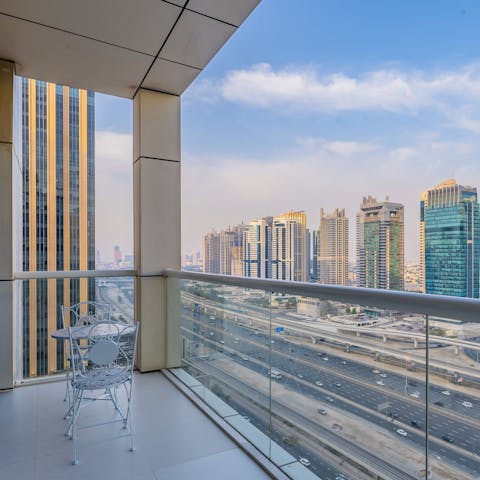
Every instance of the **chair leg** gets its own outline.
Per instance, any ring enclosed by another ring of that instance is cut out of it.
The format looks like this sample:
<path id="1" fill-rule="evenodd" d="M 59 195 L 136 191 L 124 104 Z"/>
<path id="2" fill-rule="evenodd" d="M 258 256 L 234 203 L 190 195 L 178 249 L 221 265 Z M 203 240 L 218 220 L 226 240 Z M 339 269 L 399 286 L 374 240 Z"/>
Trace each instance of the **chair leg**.
<path id="1" fill-rule="evenodd" d="M 74 465 L 78 465 L 78 458 L 77 447 L 78 439 L 77 420 L 79 409 L 83 395 L 83 390 L 73 402 L 73 406 L 72 429 L 72 433 L 74 453 L 74 459 L 72 463 Z"/>
<path id="2" fill-rule="evenodd" d="M 131 413 L 130 408 L 132 389 L 132 379 L 128 388 L 125 382 L 124 386 L 127 396 L 127 407 L 126 416 L 128 423 L 130 439 L 130 452 L 134 452 L 135 450 L 134 435 L 132 417 Z"/>
<path id="3" fill-rule="evenodd" d="M 134 452 L 135 451 L 134 434 L 131 415 L 129 415 L 128 418 L 129 429 L 130 439 L 130 447 L 129 451 L 132 452 Z"/>
<path id="4" fill-rule="evenodd" d="M 64 417 L 64 419 L 66 419 L 71 415 L 72 411 L 72 396 L 70 384 L 70 372 L 67 372 L 66 387 L 64 402 L 68 400 L 68 408 Z"/>
<path id="5" fill-rule="evenodd" d="M 71 418 L 69 425 L 65 434 L 66 437 L 70 436 L 70 439 L 73 439 L 70 435 L 72 429 L 73 423 L 73 412 L 75 403 L 79 398 L 81 393 L 83 397 L 83 392 L 73 390 L 71 396 L 71 405 L 68 413 Z"/>
<path id="6" fill-rule="evenodd" d="M 108 393 L 113 404 L 115 409 L 122 419 L 123 423 L 123 428 L 126 428 L 127 418 L 122 412 L 117 400 L 116 390 L 115 392 L 116 387 L 108 389 Z"/>

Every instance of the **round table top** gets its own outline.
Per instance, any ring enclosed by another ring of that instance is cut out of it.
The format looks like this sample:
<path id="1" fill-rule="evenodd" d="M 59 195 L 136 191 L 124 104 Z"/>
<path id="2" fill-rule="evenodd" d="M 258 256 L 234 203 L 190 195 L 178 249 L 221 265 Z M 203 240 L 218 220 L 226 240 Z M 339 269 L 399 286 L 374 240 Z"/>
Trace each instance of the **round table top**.
<path id="1" fill-rule="evenodd" d="M 99 336 L 103 335 L 107 336 L 121 331 L 121 325 L 114 323 L 110 324 L 106 323 L 101 323 L 103 324 L 98 325 L 95 332 Z M 92 324 L 90 325 L 85 325 L 72 327 L 72 338 L 76 340 L 87 339 L 89 334 L 90 329 L 96 324 Z M 69 340 L 69 328 L 62 328 L 51 332 L 51 337 L 55 339 L 62 340 Z M 126 323 L 125 327 L 129 325 Z"/>

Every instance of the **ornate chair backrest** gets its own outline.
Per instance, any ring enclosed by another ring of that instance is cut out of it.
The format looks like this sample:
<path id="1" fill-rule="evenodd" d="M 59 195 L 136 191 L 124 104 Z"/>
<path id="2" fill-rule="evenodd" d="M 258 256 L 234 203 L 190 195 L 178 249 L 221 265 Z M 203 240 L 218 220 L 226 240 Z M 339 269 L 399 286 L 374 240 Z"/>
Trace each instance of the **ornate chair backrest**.
<path id="1" fill-rule="evenodd" d="M 88 301 L 83 301 L 68 307 L 61 306 L 63 328 L 67 328 L 69 326 L 77 326 L 90 325 L 102 321 L 110 321 L 111 309 L 111 305 L 107 303 Z"/>
<path id="2" fill-rule="evenodd" d="M 118 374 L 122 371 L 127 371 L 132 372 L 134 364 L 138 331 L 138 324 L 125 325 L 123 323 L 102 321 L 94 323 L 89 329 L 87 345 L 80 346 L 79 342 L 72 336 L 72 327 L 69 327 L 70 345 L 72 362 L 73 382 L 80 376 L 89 376 L 94 379 L 99 378 L 103 374 Z M 97 388 L 101 388 L 100 384 Z"/>

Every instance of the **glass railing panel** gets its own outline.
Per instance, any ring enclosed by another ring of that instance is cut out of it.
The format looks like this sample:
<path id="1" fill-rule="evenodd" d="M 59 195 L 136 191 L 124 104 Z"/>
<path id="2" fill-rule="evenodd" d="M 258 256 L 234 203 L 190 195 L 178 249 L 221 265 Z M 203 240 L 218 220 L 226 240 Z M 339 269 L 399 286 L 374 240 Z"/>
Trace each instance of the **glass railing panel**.
<path id="1" fill-rule="evenodd" d="M 480 324 L 434 317 L 429 317 L 429 447 L 429 468 L 435 478 L 476 480 L 480 471 Z"/>
<path id="2" fill-rule="evenodd" d="M 405 311 L 394 311 L 366 305 L 352 304 L 189 280 L 173 279 L 178 285 L 182 313 L 174 318 L 181 319 L 181 369 L 178 374 L 193 390 L 262 452 L 294 480 L 319 478 L 329 480 L 382 478 L 407 480 L 431 478 L 465 480 L 477 479 L 480 469 L 480 381 L 480 329 L 476 324 L 407 312 L 409 297 L 405 297 Z M 374 295 L 377 305 L 383 301 Z"/>
<path id="3" fill-rule="evenodd" d="M 425 354 L 424 317 L 310 298 L 272 294 L 272 369 L 282 376 L 272 383 L 272 438 L 294 457 L 298 465 L 286 465 L 282 469 L 296 479 L 300 464 L 321 479 L 340 479 L 395 478 L 416 479 L 425 466 Z"/>
<path id="4" fill-rule="evenodd" d="M 21 380 L 63 373 L 67 367 L 68 342 L 54 339 L 51 335 L 53 331 L 63 327 L 61 306 L 71 306 L 82 301 L 91 301 L 110 305 L 110 319 L 130 323 L 134 321 L 134 277 L 109 277 L 91 278 L 17 280 L 17 329 L 18 333 L 17 378 Z M 100 318 L 106 318 L 106 312 L 92 312 L 91 308 L 85 314 L 92 313 Z M 65 319 L 66 327 L 71 322 L 68 313 Z"/>
<path id="5" fill-rule="evenodd" d="M 270 358 L 270 294 L 260 290 L 254 290 L 169 278 L 169 290 L 172 290 L 172 282 L 178 282 L 180 294 L 180 351 L 182 372 L 175 373 L 218 414 L 243 435 L 266 456 L 271 457 L 270 430 L 270 387 L 271 383 Z"/>

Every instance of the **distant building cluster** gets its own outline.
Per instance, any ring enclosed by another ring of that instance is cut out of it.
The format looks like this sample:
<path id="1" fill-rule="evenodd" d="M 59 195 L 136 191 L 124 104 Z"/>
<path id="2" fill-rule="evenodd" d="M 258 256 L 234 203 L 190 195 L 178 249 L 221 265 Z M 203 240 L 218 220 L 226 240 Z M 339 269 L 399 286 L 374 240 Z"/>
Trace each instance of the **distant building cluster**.
<path id="1" fill-rule="evenodd" d="M 122 269 L 134 269 L 134 256 L 131 254 L 123 254 L 123 253 L 119 245 L 115 245 L 113 250 L 113 254 L 112 258 L 105 261 L 100 257 L 100 253 L 101 252 L 97 251 L 97 255 L 96 268 L 101 270 Z"/>
<path id="2" fill-rule="evenodd" d="M 480 274 L 480 215 L 476 188 L 459 185 L 451 179 L 423 192 L 420 201 L 420 265 L 405 265 L 404 205 L 386 199 L 382 202 L 371 196 L 363 197 L 356 218 L 356 269 L 349 268 L 349 220 L 343 208 L 337 208 L 328 214 L 321 208 L 318 228 L 312 231 L 307 228 L 306 212 L 294 211 L 258 219 L 219 231 L 212 230 L 202 237 L 202 266 L 204 272 L 251 277 L 310 282 L 338 285 L 355 285 L 368 288 L 418 291 L 426 293 L 478 298 Z"/>
<path id="3" fill-rule="evenodd" d="M 204 235 L 202 242 L 203 268 L 205 272 L 294 281 L 320 281 L 345 285 L 348 281 L 348 220 L 345 216 L 345 211 L 337 209 L 332 215 L 326 215 L 322 212 L 319 230 L 311 231 L 306 227 L 307 221 L 305 212 L 301 211 L 284 213 L 273 217 L 266 217 L 235 226 L 219 232 L 212 231 Z"/>

